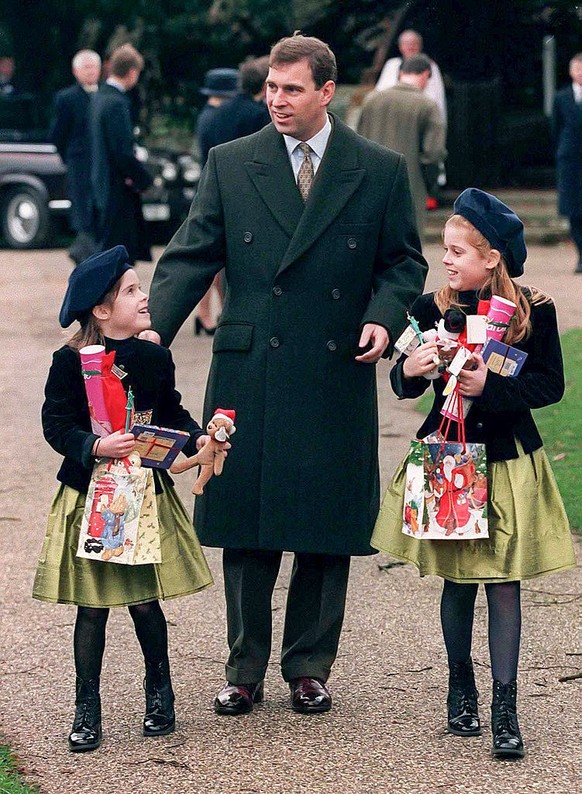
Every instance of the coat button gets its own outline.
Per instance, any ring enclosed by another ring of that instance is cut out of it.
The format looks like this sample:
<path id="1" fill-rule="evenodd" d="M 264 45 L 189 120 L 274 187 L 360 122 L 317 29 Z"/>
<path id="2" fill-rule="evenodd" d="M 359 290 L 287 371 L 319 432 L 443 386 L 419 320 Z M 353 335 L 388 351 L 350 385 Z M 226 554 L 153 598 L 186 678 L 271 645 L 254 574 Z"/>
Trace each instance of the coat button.
<path id="1" fill-rule="evenodd" d="M 283 291 L 281 287 L 278 285 L 277 285 L 273 287 L 272 291 L 275 296 L 279 296 L 282 295 Z"/>
<path id="2" fill-rule="evenodd" d="M 338 300 L 341 296 L 341 293 L 339 289 L 336 288 L 331 291 L 331 295 L 334 300 Z"/>
<path id="3" fill-rule="evenodd" d="M 276 337 L 272 337 L 269 342 L 270 346 L 273 348 L 277 348 L 280 346 L 280 342 L 278 338 Z"/>
<path id="4" fill-rule="evenodd" d="M 481 430 L 483 429 L 483 423 L 481 422 L 477 422 L 476 425 L 476 429 Z"/>
<path id="5" fill-rule="evenodd" d="M 354 237 L 349 237 L 347 241 L 348 248 L 352 249 L 352 250 L 357 248 L 357 241 Z"/>
<path id="6" fill-rule="evenodd" d="M 328 350 L 332 352 L 337 350 L 337 343 L 333 340 L 329 340 L 326 345 Z"/>
<path id="7" fill-rule="evenodd" d="M 249 231 L 248 231 L 244 233 L 243 237 L 244 243 L 248 243 L 252 242 L 253 238 L 253 234 Z"/>

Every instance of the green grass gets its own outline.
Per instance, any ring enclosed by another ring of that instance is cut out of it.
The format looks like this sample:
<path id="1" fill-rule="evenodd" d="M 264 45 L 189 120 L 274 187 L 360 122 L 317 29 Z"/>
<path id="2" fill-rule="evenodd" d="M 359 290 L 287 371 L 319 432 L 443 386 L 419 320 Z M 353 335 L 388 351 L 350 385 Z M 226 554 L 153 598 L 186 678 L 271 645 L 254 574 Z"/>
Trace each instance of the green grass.
<path id="1" fill-rule="evenodd" d="M 534 411 L 534 417 L 540 432 L 563 499 L 572 529 L 582 535 L 582 501 L 579 495 L 582 476 L 582 329 L 573 329 L 563 334 L 561 338 L 566 377 L 566 391 L 564 397 L 560 403 Z M 428 413 L 432 402 L 432 390 L 418 400 L 417 409 L 424 414 Z"/>
<path id="2" fill-rule="evenodd" d="M 0 794 L 37 794 L 38 789 L 26 785 L 18 769 L 18 762 L 12 754 L 9 747 L 0 744 Z"/>

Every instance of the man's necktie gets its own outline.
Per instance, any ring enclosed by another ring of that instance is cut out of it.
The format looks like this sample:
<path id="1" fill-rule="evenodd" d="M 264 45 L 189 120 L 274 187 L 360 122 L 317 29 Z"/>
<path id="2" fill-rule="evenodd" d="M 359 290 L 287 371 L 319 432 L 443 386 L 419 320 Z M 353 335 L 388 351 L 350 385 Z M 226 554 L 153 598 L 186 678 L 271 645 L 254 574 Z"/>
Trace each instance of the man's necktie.
<path id="1" fill-rule="evenodd" d="M 313 163 L 311 159 L 311 148 L 306 142 L 300 142 L 299 147 L 303 153 L 304 157 L 299 170 L 297 180 L 298 187 L 302 198 L 304 202 L 307 200 L 313 182 L 314 172 Z"/>

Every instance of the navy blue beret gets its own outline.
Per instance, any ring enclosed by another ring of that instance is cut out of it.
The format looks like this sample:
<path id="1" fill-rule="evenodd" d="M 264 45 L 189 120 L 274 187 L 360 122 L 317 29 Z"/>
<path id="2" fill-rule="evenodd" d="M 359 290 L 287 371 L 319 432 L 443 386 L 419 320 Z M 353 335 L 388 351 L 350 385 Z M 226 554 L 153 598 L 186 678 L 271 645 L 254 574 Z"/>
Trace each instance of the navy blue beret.
<path id="1" fill-rule="evenodd" d="M 69 327 L 74 320 L 81 320 L 94 306 L 98 305 L 106 294 L 126 271 L 131 269 L 129 262 L 128 253 L 125 246 L 119 245 L 111 249 L 93 255 L 79 264 L 71 273 L 67 289 L 59 315 L 60 325 L 64 328 Z"/>
<path id="2" fill-rule="evenodd" d="M 523 274 L 527 251 L 524 238 L 524 226 L 522 221 L 512 210 L 496 197 L 477 188 L 467 188 L 456 199 L 453 206 L 454 213 L 464 217 L 475 226 L 494 248 L 500 251 L 506 263 L 511 277 L 517 277 Z"/>

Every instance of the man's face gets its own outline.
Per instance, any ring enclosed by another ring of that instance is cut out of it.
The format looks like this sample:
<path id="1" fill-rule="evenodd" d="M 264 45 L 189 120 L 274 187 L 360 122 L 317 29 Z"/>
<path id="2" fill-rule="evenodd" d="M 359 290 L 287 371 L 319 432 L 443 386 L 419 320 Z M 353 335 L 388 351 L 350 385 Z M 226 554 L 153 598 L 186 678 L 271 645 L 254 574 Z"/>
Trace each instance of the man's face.
<path id="1" fill-rule="evenodd" d="M 329 80 L 320 89 L 316 88 L 308 61 L 302 60 L 292 64 L 283 64 L 270 67 L 266 82 L 266 101 L 272 119 L 277 131 L 303 141 L 308 140 L 323 128 L 326 120 L 326 112 L 335 90 L 335 83 Z"/>
<path id="2" fill-rule="evenodd" d="M 409 34 L 405 34 L 401 36 L 398 43 L 399 49 L 404 60 L 420 53 L 422 44 L 420 39 L 415 35 L 411 33 Z"/>
<path id="3" fill-rule="evenodd" d="M 82 85 L 89 86 L 97 84 L 99 79 L 101 70 L 99 62 L 92 59 L 82 60 L 80 66 L 72 70 L 77 81 Z"/>
<path id="4" fill-rule="evenodd" d="M 573 81 L 574 82 L 582 86 L 582 59 L 576 59 L 571 62 L 570 67 L 570 75 Z"/>

